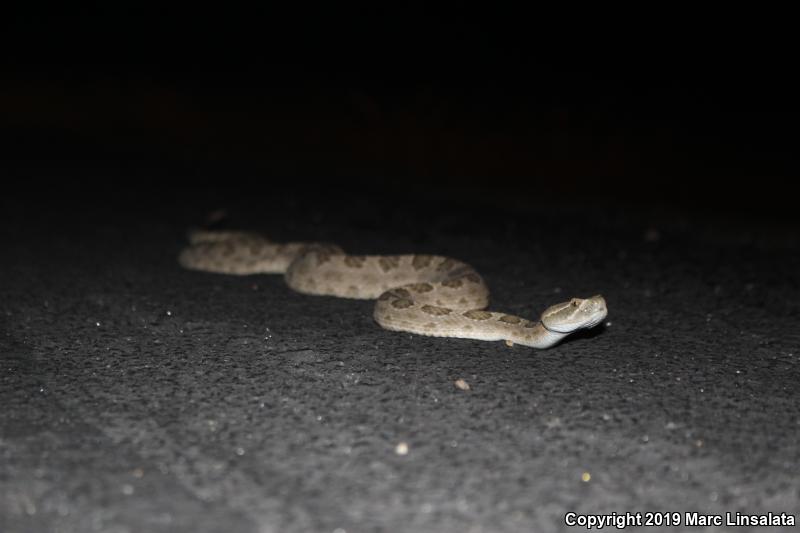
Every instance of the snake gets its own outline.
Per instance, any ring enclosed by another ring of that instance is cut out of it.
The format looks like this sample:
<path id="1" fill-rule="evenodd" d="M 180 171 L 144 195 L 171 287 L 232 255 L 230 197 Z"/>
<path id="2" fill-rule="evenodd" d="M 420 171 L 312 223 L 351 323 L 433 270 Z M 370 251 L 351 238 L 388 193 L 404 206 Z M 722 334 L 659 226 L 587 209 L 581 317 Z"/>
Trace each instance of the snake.
<path id="1" fill-rule="evenodd" d="M 386 255 L 350 255 L 336 244 L 313 242 L 297 242 L 277 243 L 258 233 L 239 231 L 194 230 L 189 233 L 189 244 L 179 252 L 178 262 L 185 269 L 231 275 L 282 274 L 290 289 L 302 294 L 374 300 L 373 320 L 384 329 L 426 336 L 460 338 L 487 341 L 504 341 L 510 346 L 515 344 L 540 349 L 552 347 L 574 332 L 595 327 L 606 318 L 608 311 L 605 299 L 600 294 L 585 298 L 575 298 L 550 306 L 542 312 L 538 320 L 530 320 L 511 314 L 487 310 L 490 294 L 487 284 L 474 268 L 462 261 L 445 256 L 421 254 Z"/>

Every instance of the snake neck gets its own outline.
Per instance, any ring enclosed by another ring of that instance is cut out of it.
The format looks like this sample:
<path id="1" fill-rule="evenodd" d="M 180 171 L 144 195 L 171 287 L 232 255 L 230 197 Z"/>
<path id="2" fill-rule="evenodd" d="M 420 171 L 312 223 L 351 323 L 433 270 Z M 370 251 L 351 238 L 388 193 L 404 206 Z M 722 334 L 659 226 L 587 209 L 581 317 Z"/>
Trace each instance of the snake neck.
<path id="1" fill-rule="evenodd" d="M 531 330 L 530 340 L 527 335 L 509 339 L 513 343 L 539 349 L 549 348 L 559 342 L 569 334 L 548 330 L 540 321 Z"/>

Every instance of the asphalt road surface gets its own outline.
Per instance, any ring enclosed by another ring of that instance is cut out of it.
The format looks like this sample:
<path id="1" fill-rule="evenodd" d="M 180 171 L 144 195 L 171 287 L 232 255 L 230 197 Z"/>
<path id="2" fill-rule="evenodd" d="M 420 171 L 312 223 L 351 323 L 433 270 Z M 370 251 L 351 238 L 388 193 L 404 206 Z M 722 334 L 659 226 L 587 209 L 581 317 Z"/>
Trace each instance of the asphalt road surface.
<path id="1" fill-rule="evenodd" d="M 147 203 L 108 194 L 107 202 L 40 206 L 29 199 L 6 197 L 0 239 L 0 532 L 41 532 L 456 532 L 587 531 L 565 524 L 565 515 L 662 512 L 714 514 L 798 513 L 800 442 L 800 303 L 798 237 L 793 225 L 605 207 L 492 205 L 478 209 L 357 194 L 342 206 L 326 202 L 326 195 L 280 194 L 232 201 L 178 194 Z M 382 330 L 371 320 L 371 302 L 301 295 L 288 289 L 279 275 L 227 276 L 185 271 L 175 262 L 188 228 L 225 207 L 224 225 L 268 232 L 277 240 L 327 240 L 355 253 L 438 253 L 463 259 L 482 273 L 493 292 L 491 308 L 534 318 L 547 306 L 571 297 L 604 294 L 610 314 L 604 326 L 545 351 L 470 340 L 431 338 Z M 695 531 L 791 531 L 792 527 L 722 527 Z M 686 531 L 685 522 L 659 531 Z"/>

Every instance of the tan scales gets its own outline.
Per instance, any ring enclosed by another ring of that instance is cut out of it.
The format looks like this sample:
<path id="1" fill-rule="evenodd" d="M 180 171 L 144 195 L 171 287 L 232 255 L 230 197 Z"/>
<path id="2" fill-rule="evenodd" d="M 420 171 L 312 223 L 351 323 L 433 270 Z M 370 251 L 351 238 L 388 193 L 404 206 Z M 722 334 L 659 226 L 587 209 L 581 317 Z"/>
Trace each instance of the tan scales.
<path id="1" fill-rule="evenodd" d="M 229 274 L 245 275 L 266 273 L 283 274 L 288 286 L 299 293 L 376 300 L 373 315 L 376 322 L 385 329 L 441 337 L 453 337 L 505 342 L 538 348 L 549 348 L 574 331 L 595 326 L 608 315 L 605 300 L 599 295 L 584 299 L 576 298 L 547 308 L 536 322 L 513 315 L 485 310 L 489 302 L 489 290 L 482 278 L 471 266 L 459 260 L 441 256 L 408 254 L 404 255 L 349 255 L 336 245 L 298 242 L 279 244 L 253 233 L 196 231 L 190 234 L 190 245 L 179 254 L 179 263 L 188 269 Z"/>

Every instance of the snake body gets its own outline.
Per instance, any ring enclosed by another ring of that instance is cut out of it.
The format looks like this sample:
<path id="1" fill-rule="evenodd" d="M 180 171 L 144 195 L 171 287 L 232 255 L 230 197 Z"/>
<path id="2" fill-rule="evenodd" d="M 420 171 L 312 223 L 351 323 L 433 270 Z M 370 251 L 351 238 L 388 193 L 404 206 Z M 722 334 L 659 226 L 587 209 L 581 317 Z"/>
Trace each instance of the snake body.
<path id="1" fill-rule="evenodd" d="M 548 307 L 537 322 L 513 315 L 485 310 L 489 302 L 489 290 L 481 276 L 469 265 L 461 261 L 443 256 L 411 254 L 401 255 L 349 255 L 336 245 L 320 243 L 293 242 L 281 244 L 272 242 L 260 235 L 243 232 L 196 231 L 190 234 L 190 245 L 179 254 L 179 263 L 185 268 L 210 272 L 241 275 L 265 273 L 283 274 L 288 286 L 299 293 L 376 300 L 373 315 L 376 322 L 385 329 L 439 337 L 453 337 L 512 343 L 537 348 L 549 348 L 573 332 L 598 325 L 607 315 L 606 301 L 599 295 L 584 299 L 576 298 Z"/>

